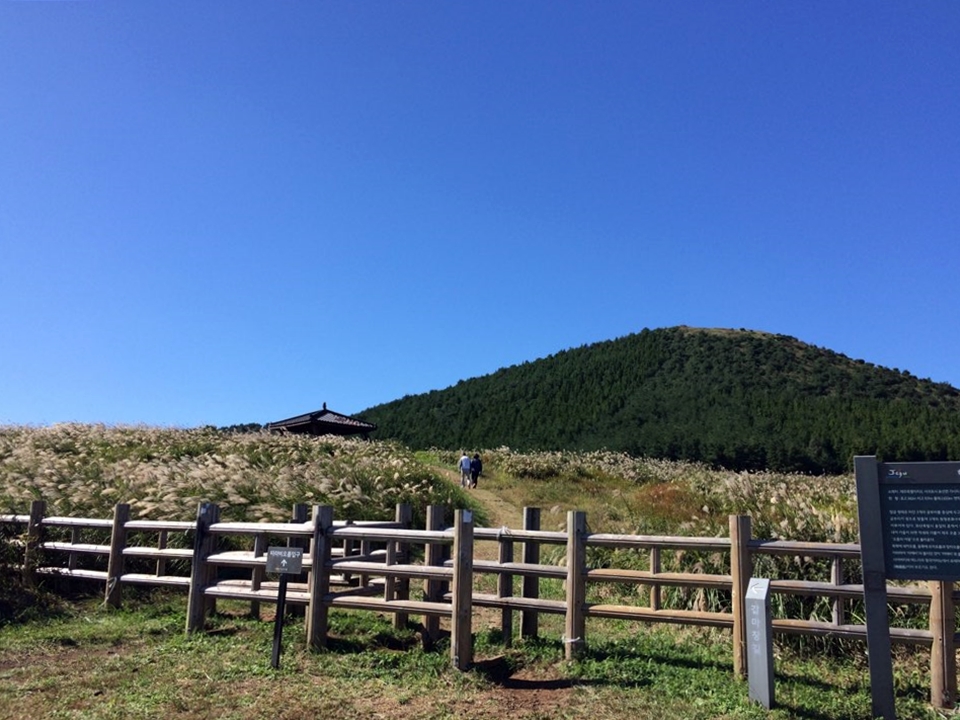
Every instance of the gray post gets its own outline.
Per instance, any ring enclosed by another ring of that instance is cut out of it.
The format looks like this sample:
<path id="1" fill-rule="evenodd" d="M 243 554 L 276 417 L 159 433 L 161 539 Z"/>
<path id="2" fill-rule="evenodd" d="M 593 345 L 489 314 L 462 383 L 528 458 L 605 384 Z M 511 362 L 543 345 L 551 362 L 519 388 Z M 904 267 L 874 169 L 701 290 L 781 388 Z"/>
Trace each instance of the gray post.
<path id="1" fill-rule="evenodd" d="M 885 565 L 879 484 L 879 471 L 876 456 L 855 456 L 854 461 L 866 618 L 868 655 L 872 705 L 872 717 L 887 720 L 895 720 L 894 684 L 887 600 Z"/>
<path id="2" fill-rule="evenodd" d="M 745 596 L 747 623 L 748 673 L 749 697 L 758 702 L 766 709 L 770 710 L 774 702 L 774 677 L 772 635 L 772 625 L 769 596 L 770 579 L 751 578 Z"/>

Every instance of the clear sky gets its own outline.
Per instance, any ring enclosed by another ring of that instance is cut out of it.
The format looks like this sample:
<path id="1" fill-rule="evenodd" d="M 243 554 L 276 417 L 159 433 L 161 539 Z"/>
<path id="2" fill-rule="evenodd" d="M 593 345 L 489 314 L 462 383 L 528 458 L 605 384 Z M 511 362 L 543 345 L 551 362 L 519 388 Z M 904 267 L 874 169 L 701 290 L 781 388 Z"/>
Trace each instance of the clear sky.
<path id="1" fill-rule="evenodd" d="M 960 387 L 960 1 L 755 2 L 594 0 L 284 0 L 4 0 L 0 2 L 0 425 L 70 421 L 191 427 L 277 420 L 322 406 L 349 413 L 571 348 L 652 328 L 680 325 L 745 328 L 783 334 L 854 357 Z"/>

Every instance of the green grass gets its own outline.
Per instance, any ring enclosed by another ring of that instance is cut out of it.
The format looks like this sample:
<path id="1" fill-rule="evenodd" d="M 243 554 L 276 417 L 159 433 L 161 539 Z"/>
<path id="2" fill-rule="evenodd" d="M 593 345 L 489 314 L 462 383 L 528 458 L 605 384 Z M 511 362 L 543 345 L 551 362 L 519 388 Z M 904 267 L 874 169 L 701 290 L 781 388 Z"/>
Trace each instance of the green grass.
<path id="1" fill-rule="evenodd" d="M 183 596 L 155 593 L 143 595 L 114 612 L 91 600 L 78 600 L 60 617 L 4 627 L 0 634 L 0 719 L 31 718 L 298 718 L 331 715 L 339 719 L 385 717 L 394 719 L 496 718 L 621 720 L 639 718 L 795 718 L 851 720 L 869 717 L 870 699 L 864 658 L 812 656 L 779 647 L 777 653 L 777 706 L 769 713 L 749 700 L 746 683 L 733 681 L 729 634 L 721 631 L 636 625 L 612 621 L 591 622 L 587 652 L 576 663 L 563 660 L 563 644 L 552 623 L 543 623 L 542 637 L 503 646 L 498 631 L 484 630 L 475 635 L 476 668 L 463 674 L 452 669 L 447 640 L 425 652 L 413 625 L 397 632 L 388 619 L 371 613 L 332 611 L 330 648 L 317 654 L 305 648 L 302 618 L 286 619 L 280 670 L 270 668 L 274 623 L 249 618 L 242 603 L 223 603 L 203 634 L 185 636 Z M 938 718 L 926 705 L 925 654 L 902 654 L 897 661 L 897 704 L 900 718 Z"/>

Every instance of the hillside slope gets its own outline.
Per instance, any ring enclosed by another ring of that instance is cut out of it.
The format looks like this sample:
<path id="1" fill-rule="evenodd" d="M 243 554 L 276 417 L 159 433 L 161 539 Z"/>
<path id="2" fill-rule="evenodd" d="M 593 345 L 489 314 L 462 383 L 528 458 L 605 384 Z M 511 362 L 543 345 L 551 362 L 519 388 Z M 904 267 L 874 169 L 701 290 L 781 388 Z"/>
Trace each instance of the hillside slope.
<path id="1" fill-rule="evenodd" d="M 810 472 L 844 472 L 855 454 L 873 454 L 901 460 L 931 460 L 960 458 L 960 391 L 948 385 L 919 379 L 909 373 L 883 368 L 784 336 L 743 330 L 713 330 L 678 327 L 645 331 L 625 337 L 565 351 L 438 390 L 370 408 L 358 415 L 378 425 L 377 438 L 395 438 L 414 448 L 496 447 L 504 445 L 523 450 L 588 450 L 604 448 L 640 455 L 700 461 L 738 469 L 770 469 Z"/>

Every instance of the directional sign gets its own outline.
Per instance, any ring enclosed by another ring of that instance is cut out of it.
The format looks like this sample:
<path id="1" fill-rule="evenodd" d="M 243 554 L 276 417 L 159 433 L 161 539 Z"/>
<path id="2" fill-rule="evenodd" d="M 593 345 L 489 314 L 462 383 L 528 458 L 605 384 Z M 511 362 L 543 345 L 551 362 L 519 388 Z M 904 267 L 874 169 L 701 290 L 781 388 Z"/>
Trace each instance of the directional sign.
<path id="1" fill-rule="evenodd" d="M 302 568 L 303 548 L 285 547 L 279 547 L 269 547 L 266 556 L 266 572 L 270 573 L 289 574 L 301 574 Z"/>

